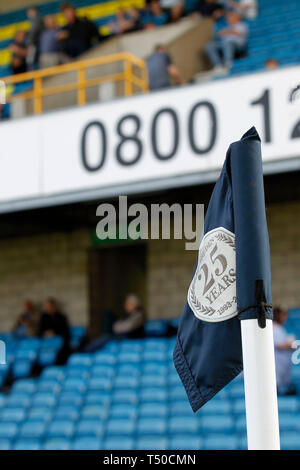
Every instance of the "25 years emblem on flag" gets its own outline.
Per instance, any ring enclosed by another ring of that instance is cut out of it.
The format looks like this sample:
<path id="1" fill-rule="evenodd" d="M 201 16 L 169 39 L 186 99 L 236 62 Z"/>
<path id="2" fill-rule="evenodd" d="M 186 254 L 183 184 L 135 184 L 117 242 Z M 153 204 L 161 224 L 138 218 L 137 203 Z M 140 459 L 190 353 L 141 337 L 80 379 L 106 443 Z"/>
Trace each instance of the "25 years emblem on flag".
<path id="1" fill-rule="evenodd" d="M 199 249 L 198 264 L 188 292 L 188 302 L 190 307 L 197 318 L 209 322 L 218 322 L 230 319 L 238 313 L 237 307 L 236 286 L 236 268 L 235 235 L 231 232 L 221 226 L 206 233 L 202 239 Z"/>

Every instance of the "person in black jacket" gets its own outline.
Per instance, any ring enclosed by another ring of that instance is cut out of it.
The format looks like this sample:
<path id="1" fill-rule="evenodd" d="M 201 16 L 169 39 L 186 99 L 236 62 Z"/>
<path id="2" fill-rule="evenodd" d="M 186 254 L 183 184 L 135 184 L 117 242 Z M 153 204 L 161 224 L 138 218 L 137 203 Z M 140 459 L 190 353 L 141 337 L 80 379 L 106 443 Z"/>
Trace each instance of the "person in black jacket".
<path id="1" fill-rule="evenodd" d="M 92 47 L 94 41 L 100 42 L 102 38 L 99 32 L 97 25 L 87 18 L 81 18 L 77 17 L 75 9 L 70 3 L 63 3 L 61 6 L 61 10 L 65 17 L 67 23 L 61 30 L 58 35 L 58 39 L 62 41 L 63 45 L 62 47 L 68 56 L 72 58 L 75 58 Z"/>
<path id="2" fill-rule="evenodd" d="M 62 337 L 64 341 L 64 348 L 69 348 L 70 334 L 69 324 L 66 316 L 58 310 L 55 300 L 51 298 L 47 298 L 43 305 L 43 311 L 41 315 L 38 327 L 38 335 L 42 337 L 49 337 L 57 335 Z"/>

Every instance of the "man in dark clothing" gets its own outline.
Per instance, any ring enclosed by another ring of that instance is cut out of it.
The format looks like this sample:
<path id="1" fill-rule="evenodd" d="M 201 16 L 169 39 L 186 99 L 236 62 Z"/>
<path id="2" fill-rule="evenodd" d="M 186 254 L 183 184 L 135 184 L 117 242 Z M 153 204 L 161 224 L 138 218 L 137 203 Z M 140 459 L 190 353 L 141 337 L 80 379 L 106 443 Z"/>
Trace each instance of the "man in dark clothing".
<path id="1" fill-rule="evenodd" d="M 149 84 L 150 90 L 156 90 L 164 88 L 171 86 L 171 77 L 177 85 L 183 84 L 178 70 L 176 66 L 172 63 L 172 59 L 166 49 L 163 45 L 158 45 L 155 50 L 155 51 L 147 60 L 147 64 L 149 79 Z"/>
<path id="2" fill-rule="evenodd" d="M 67 23 L 60 32 L 58 38 L 65 41 L 64 49 L 68 56 L 75 58 L 89 49 L 92 45 L 94 40 L 101 42 L 101 37 L 97 25 L 86 18 L 77 18 L 74 7 L 68 3 L 63 3 L 61 9 L 66 19 Z"/>
<path id="3" fill-rule="evenodd" d="M 27 40 L 28 44 L 28 50 L 27 63 L 29 68 L 33 68 L 38 65 L 39 55 L 39 46 L 40 36 L 44 28 L 44 24 L 43 19 L 38 10 L 35 6 L 30 6 L 27 11 L 27 16 L 30 23 L 30 28 L 28 32 Z"/>
<path id="4" fill-rule="evenodd" d="M 38 328 L 38 335 L 42 337 L 49 337 L 57 335 L 62 337 L 64 341 L 64 348 L 67 348 L 69 346 L 70 336 L 70 331 L 68 322 L 67 318 L 63 313 L 59 312 L 56 303 L 54 299 L 48 298 L 44 303 L 42 312 Z"/>
<path id="5" fill-rule="evenodd" d="M 12 73 L 15 74 L 23 73 L 27 71 L 27 66 L 26 59 L 28 51 L 25 40 L 27 34 L 22 30 L 17 32 L 13 41 L 9 47 L 12 53 L 11 64 Z"/>

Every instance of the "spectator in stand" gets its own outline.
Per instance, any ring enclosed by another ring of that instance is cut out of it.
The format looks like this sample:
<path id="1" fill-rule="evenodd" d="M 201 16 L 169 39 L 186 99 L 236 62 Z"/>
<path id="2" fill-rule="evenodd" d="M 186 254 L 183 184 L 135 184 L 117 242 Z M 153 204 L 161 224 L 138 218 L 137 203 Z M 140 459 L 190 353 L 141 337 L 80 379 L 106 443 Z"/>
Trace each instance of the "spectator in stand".
<path id="1" fill-rule="evenodd" d="M 151 0 L 149 4 L 148 4 L 143 16 L 142 22 L 146 30 L 147 29 L 153 29 L 153 28 L 165 25 L 168 21 L 168 14 L 162 10 L 161 6 L 160 5 L 159 0 Z"/>
<path id="2" fill-rule="evenodd" d="M 156 46 L 154 53 L 147 59 L 147 64 L 149 79 L 149 84 L 150 90 L 156 90 L 166 88 L 171 86 L 171 78 L 178 85 L 183 83 L 179 72 L 177 68 L 173 63 L 171 58 L 164 45 L 160 45 L 162 44 Z"/>
<path id="3" fill-rule="evenodd" d="M 223 6 L 215 0 L 201 0 L 197 9 L 197 12 L 201 14 L 201 16 L 206 17 L 211 17 L 215 19 L 217 19 L 224 14 L 225 11 Z"/>
<path id="4" fill-rule="evenodd" d="M 279 66 L 279 64 L 277 60 L 273 58 L 270 58 L 265 61 L 265 68 L 268 70 L 273 70 L 278 68 Z"/>
<path id="5" fill-rule="evenodd" d="M 28 50 L 27 63 L 29 68 L 34 68 L 38 65 L 39 57 L 39 49 L 40 37 L 42 32 L 44 28 L 44 24 L 43 19 L 36 7 L 33 6 L 27 9 L 27 16 L 30 23 L 30 27 L 27 38 L 28 46 Z"/>
<path id="6" fill-rule="evenodd" d="M 23 30 L 17 32 L 13 41 L 9 47 L 12 53 L 11 61 L 11 65 L 12 73 L 15 74 L 23 73 L 27 71 L 27 67 L 26 58 L 28 53 L 28 49 L 25 42 L 26 34 Z"/>
<path id="7" fill-rule="evenodd" d="M 144 323 L 145 321 L 144 314 L 139 298 L 133 294 L 129 294 L 125 300 L 124 307 L 126 314 L 124 318 L 117 321 L 113 324 L 112 329 L 114 334 L 120 336 L 129 338 L 133 338 L 142 337 L 144 334 Z"/>
<path id="8" fill-rule="evenodd" d="M 241 0 L 238 2 L 229 0 L 227 3 L 227 7 L 230 8 L 241 16 L 241 18 L 247 19 L 251 20 L 256 18 L 258 13 L 257 2 L 257 0 Z"/>
<path id="9" fill-rule="evenodd" d="M 67 23 L 58 34 L 58 39 L 64 41 L 64 48 L 66 53 L 69 57 L 74 58 L 85 52 L 92 47 L 94 41 L 100 42 L 102 39 L 97 26 L 92 22 L 86 18 L 79 18 L 76 16 L 76 12 L 73 6 L 69 3 L 64 3 L 61 5 L 61 9 L 66 19 Z"/>
<path id="10" fill-rule="evenodd" d="M 226 17 L 227 26 L 217 31 L 215 40 L 206 44 L 205 49 L 212 65 L 213 65 L 215 74 L 222 74 L 228 72 L 232 66 L 234 58 L 237 53 L 241 53 L 246 50 L 248 34 L 248 27 L 247 23 L 243 22 L 238 14 L 234 12 L 227 12 Z"/>
<path id="11" fill-rule="evenodd" d="M 181 16 L 182 16 L 184 7 L 184 3 L 183 0 L 160 0 L 160 7 L 162 8 L 163 12 L 166 12 L 168 16 L 168 20 L 172 22 L 174 22 L 178 21 Z"/>
<path id="12" fill-rule="evenodd" d="M 45 29 L 41 34 L 39 47 L 40 53 L 39 63 L 41 68 L 49 67 L 59 65 L 62 61 L 62 54 L 60 49 L 59 33 L 59 29 L 57 25 L 55 17 L 52 15 L 47 15 L 45 18 Z"/>
<path id="13" fill-rule="evenodd" d="M 118 9 L 116 16 L 116 20 L 108 25 L 110 29 L 112 34 L 122 34 L 126 32 L 133 32 L 142 29 L 141 16 L 139 11 L 136 7 L 131 7 L 127 12 L 122 8 Z"/>
<path id="14" fill-rule="evenodd" d="M 28 337 L 33 336 L 34 332 L 34 305 L 30 299 L 24 299 L 22 306 L 22 311 L 17 318 L 13 326 L 12 331 L 13 336 L 20 339 Z"/>
<path id="15" fill-rule="evenodd" d="M 296 391 L 291 382 L 291 368 L 292 364 L 291 360 L 291 356 L 295 339 L 294 335 L 290 335 L 285 331 L 284 325 L 287 319 L 287 312 L 279 307 L 275 307 L 273 313 L 273 323 L 274 341 L 275 353 L 276 375 L 278 394 L 283 395 L 294 395 Z"/>
<path id="16" fill-rule="evenodd" d="M 49 337 L 57 335 L 62 337 L 64 341 L 64 347 L 65 349 L 69 347 L 70 336 L 70 332 L 69 325 L 67 318 L 64 314 L 60 312 L 57 306 L 56 302 L 53 298 L 49 298 L 44 301 L 43 307 L 43 311 L 41 315 L 38 327 L 38 335 L 42 337 Z"/>

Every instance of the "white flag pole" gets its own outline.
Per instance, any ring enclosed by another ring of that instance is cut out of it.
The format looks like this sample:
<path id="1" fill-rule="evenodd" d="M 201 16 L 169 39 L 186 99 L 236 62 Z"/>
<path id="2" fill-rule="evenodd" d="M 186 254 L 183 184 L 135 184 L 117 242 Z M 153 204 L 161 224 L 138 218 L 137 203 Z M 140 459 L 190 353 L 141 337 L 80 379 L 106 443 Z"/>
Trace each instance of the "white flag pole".
<path id="1" fill-rule="evenodd" d="M 257 319 L 241 320 L 242 344 L 244 375 L 246 412 L 248 449 L 251 450 L 280 450 L 278 412 L 274 349 L 272 320 L 267 319 L 265 328 L 259 327 Z"/>

